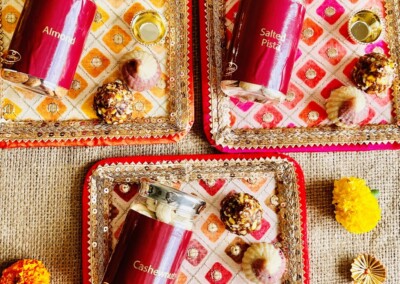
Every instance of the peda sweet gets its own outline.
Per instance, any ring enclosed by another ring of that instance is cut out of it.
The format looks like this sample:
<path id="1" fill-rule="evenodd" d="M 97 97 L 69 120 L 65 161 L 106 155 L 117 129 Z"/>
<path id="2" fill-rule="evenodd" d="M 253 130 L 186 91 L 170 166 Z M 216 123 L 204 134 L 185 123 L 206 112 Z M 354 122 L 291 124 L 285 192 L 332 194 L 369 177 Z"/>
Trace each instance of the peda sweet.
<path id="1" fill-rule="evenodd" d="M 254 283 L 265 284 L 273 284 L 278 282 L 282 277 L 286 269 L 286 261 L 285 257 L 283 253 L 280 249 L 275 248 L 272 244 L 266 243 L 255 243 L 250 246 L 245 253 L 242 260 L 242 268 L 245 275 L 247 279 Z"/>
<path id="2" fill-rule="evenodd" d="M 358 89 L 354 87 L 346 87 L 344 86 L 339 88 L 332 91 L 330 96 L 327 101 L 326 106 L 328 117 L 332 122 L 339 126 L 348 128 L 357 126 L 361 122 L 365 119 L 368 114 L 367 101 L 364 93 Z"/>
<path id="3" fill-rule="evenodd" d="M 148 90 L 155 86 L 159 80 L 161 76 L 161 69 L 159 64 L 154 56 L 147 52 L 139 50 L 135 50 L 126 54 L 125 54 L 121 60 L 121 72 L 123 79 L 129 88 L 132 90 L 140 92 Z"/>

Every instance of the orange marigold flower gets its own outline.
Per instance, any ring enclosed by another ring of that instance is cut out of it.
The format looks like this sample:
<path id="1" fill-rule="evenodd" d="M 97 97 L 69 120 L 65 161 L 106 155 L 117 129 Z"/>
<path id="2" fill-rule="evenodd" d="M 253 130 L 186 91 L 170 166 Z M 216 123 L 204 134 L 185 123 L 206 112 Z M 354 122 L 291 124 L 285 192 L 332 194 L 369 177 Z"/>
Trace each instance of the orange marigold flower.
<path id="1" fill-rule="evenodd" d="M 381 212 L 378 201 L 372 193 L 370 188 L 366 184 L 365 180 L 354 177 L 346 177 L 348 178 L 343 178 L 334 182 L 333 199 L 333 203 L 335 207 L 336 220 L 343 225 L 345 229 L 352 233 L 356 233 L 356 234 L 369 232 L 376 227 L 381 217 Z"/>
<path id="2" fill-rule="evenodd" d="M 45 267 L 41 261 L 28 259 L 24 259 L 16 262 L 12 265 L 4 270 L 0 279 L 0 284 L 50 284 L 50 274 Z"/>

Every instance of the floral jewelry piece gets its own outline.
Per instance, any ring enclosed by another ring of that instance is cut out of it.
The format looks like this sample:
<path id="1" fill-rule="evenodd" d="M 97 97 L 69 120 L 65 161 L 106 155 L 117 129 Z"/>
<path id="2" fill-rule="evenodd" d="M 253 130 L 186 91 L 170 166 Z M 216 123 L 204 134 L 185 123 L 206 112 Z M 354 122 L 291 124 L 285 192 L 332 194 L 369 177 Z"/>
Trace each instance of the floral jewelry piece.
<path id="1" fill-rule="evenodd" d="M 357 257 L 353 262 L 351 266 L 351 271 L 352 275 L 351 276 L 355 284 L 380 284 L 384 282 L 386 278 L 386 270 L 383 264 L 379 260 L 372 256 L 367 254 L 362 254 Z"/>
<path id="2" fill-rule="evenodd" d="M 345 229 L 352 233 L 358 234 L 368 232 L 375 228 L 381 217 L 381 211 L 377 200 L 374 193 L 366 184 L 365 180 L 354 177 L 346 177 L 334 182 L 333 199 L 333 203 L 335 207 L 336 220 L 343 225 Z"/>

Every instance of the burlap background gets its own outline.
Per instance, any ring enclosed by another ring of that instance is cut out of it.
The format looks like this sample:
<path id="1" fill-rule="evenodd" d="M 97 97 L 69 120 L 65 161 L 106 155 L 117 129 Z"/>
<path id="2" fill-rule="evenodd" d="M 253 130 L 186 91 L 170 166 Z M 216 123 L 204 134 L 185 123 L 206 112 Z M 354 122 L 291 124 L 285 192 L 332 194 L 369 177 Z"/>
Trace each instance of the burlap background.
<path id="1" fill-rule="evenodd" d="M 194 55 L 195 60 L 196 94 L 196 122 L 191 133 L 180 143 L 172 145 L 132 146 L 88 148 L 57 148 L 0 150 L 0 269 L 20 258 L 35 258 L 43 260 L 52 273 L 53 283 L 81 283 L 81 197 L 84 178 L 87 171 L 96 161 L 110 157 L 144 155 L 169 155 L 215 153 L 204 137 L 202 128 L 199 67 L 199 53 L 197 49 Z M 385 263 L 389 272 L 388 283 L 400 284 L 400 177 L 400 151 L 380 151 L 378 152 L 343 153 L 311 153 L 291 154 L 301 165 L 305 173 L 307 189 L 308 225 L 311 273 L 311 283 L 347 283 L 351 282 L 349 269 L 352 258 L 363 252 L 373 253 Z M 331 190 L 334 179 L 352 175 L 365 178 L 372 188 L 381 189 L 380 202 L 382 209 L 382 220 L 373 232 L 361 236 L 348 234 L 334 219 L 331 203 Z M 195 31 L 195 46 L 198 47 L 198 33 Z M 196 16 L 194 26 L 198 25 Z M 197 11 L 195 4 L 195 16 Z"/>

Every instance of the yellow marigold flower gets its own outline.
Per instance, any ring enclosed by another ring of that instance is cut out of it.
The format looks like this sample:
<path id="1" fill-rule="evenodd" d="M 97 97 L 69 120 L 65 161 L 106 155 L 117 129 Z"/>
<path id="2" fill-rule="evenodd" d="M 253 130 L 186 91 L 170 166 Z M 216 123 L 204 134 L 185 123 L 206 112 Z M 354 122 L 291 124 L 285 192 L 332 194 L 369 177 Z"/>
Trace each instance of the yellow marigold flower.
<path id="1" fill-rule="evenodd" d="M 41 261 L 28 259 L 24 259 L 16 262 L 12 265 L 4 270 L 0 279 L 0 284 L 50 284 L 50 274 L 45 267 Z"/>
<path id="2" fill-rule="evenodd" d="M 348 178 L 343 178 L 334 182 L 333 199 L 333 203 L 335 207 L 336 220 L 343 225 L 345 229 L 352 233 L 365 233 L 370 231 L 375 228 L 381 217 L 381 211 L 377 200 L 371 191 L 371 190 L 366 184 L 365 180 L 354 177 L 346 177 Z"/>

